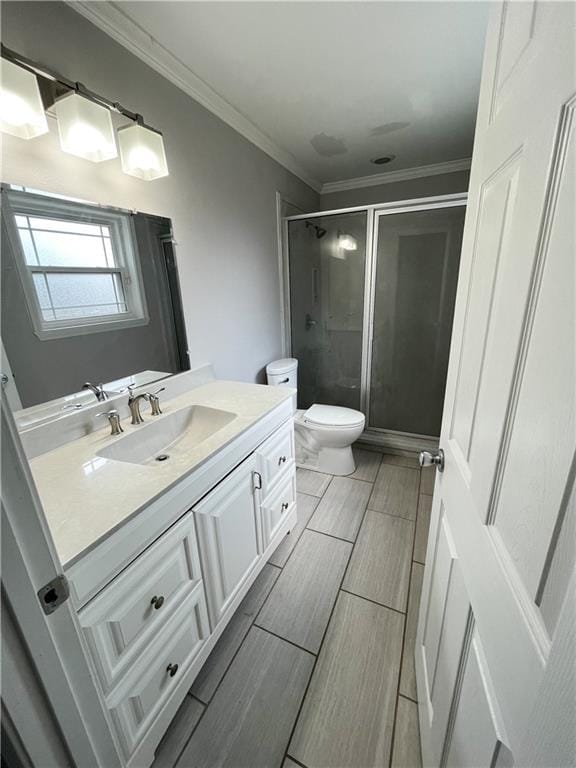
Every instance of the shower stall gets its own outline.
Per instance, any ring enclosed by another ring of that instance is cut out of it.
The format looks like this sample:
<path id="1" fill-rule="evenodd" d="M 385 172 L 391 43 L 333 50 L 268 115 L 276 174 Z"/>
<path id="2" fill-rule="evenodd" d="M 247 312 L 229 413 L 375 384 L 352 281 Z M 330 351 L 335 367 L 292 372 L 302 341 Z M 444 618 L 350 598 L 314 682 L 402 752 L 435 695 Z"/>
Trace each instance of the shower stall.
<path id="1" fill-rule="evenodd" d="M 299 360 L 298 383 L 298 408 L 306 408 L 315 403 L 339 405 L 362 410 L 366 416 L 366 438 L 385 447 L 412 450 L 437 444 L 440 429 L 466 202 L 466 194 L 431 198 L 287 217 L 284 230 L 284 264 L 286 351 Z"/>

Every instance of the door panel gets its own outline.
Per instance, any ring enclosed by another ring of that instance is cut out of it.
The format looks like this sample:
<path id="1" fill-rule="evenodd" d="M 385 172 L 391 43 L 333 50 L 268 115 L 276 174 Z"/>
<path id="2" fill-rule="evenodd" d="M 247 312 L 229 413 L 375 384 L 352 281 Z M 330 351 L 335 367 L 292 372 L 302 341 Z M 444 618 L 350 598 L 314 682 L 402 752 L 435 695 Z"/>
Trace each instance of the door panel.
<path id="1" fill-rule="evenodd" d="M 258 462 L 253 454 L 241 464 L 194 508 L 211 626 L 213 631 L 241 586 L 257 564 L 261 553 L 261 536 L 253 476 Z"/>
<path id="2" fill-rule="evenodd" d="M 477 408 L 482 368 L 486 354 L 486 346 L 490 329 L 490 309 L 494 299 L 499 265 L 508 258 L 510 220 L 515 206 L 519 169 L 517 157 L 493 174 L 481 192 L 481 211 L 477 239 L 477 251 L 473 256 L 472 273 L 466 310 L 466 321 L 460 361 L 456 398 L 451 428 L 451 437 L 457 444 L 465 460 L 469 460 Z M 479 259 L 477 253 L 485 254 L 485 258 Z"/>
<path id="3" fill-rule="evenodd" d="M 401 213 L 376 212 L 376 265 L 370 390 L 369 427 L 437 437 L 440 431 L 444 394 L 465 209 L 463 205 L 444 205 L 425 210 L 412 209 Z"/>
<path id="4" fill-rule="evenodd" d="M 498 709 L 490 680 L 490 675 L 483 654 L 480 640 L 475 630 L 467 653 L 461 689 L 459 693 L 456 719 L 445 748 L 447 768 L 477 768 L 481 766 L 495 766 L 503 740 Z"/>
<path id="5" fill-rule="evenodd" d="M 560 684 L 550 690 L 548 660 L 566 651 L 558 650 L 557 628 L 565 625 L 569 586 L 575 565 L 574 477 L 576 473 L 576 360 L 574 192 L 574 110 L 576 106 L 575 8 L 571 3 L 493 3 L 486 47 L 440 444 L 447 462 L 436 482 L 416 649 L 416 664 L 424 765 L 480 766 L 511 765 L 522 754 L 523 765 L 549 765 L 539 758 L 529 762 L 529 733 L 544 688 L 557 718 L 576 718 L 574 709 L 566 715 Z M 565 754 L 561 766 L 576 764 L 573 744 L 566 738 L 555 752 Z"/>
<path id="6" fill-rule="evenodd" d="M 556 158 L 551 196 L 544 215 L 547 228 L 540 243 L 530 303 L 527 309 L 526 324 L 511 407 L 510 429 L 502 449 L 502 483 L 497 488 L 490 523 L 496 527 L 508 552 L 513 549 L 515 565 L 532 599 L 536 599 L 557 516 L 566 487 L 574 448 L 575 356 L 567 352 L 565 344 L 567 329 L 575 328 L 575 253 L 563 238 L 573 223 L 574 180 L 576 153 L 574 147 L 574 102 L 563 114 L 563 122 L 568 125 Z M 542 463 L 546 463 L 546 484 L 534 486 L 534 469 Z M 541 368 L 545 363 L 546 376 Z M 546 413 L 541 414 L 543 403 Z"/>
<path id="7" fill-rule="evenodd" d="M 288 221 L 291 340 L 291 354 L 299 360 L 298 379 L 298 407 L 307 408 L 316 402 L 360 409 L 360 405 L 367 228 L 367 211 L 361 211 Z"/>
<path id="8" fill-rule="evenodd" d="M 453 540 L 445 514 L 441 507 L 436 542 L 430 542 L 427 562 L 433 563 L 427 573 L 431 579 L 430 594 L 422 631 L 422 641 L 416 645 L 421 658 L 421 664 L 416 663 L 422 674 L 419 680 L 419 699 L 423 705 L 421 716 L 426 718 L 427 727 L 422 731 L 422 739 L 426 741 L 424 753 L 433 755 L 435 763 L 439 765 L 444 745 L 444 738 L 449 720 L 452 695 L 459 671 L 459 661 L 466 645 L 467 629 L 469 621 L 470 606 Z"/>

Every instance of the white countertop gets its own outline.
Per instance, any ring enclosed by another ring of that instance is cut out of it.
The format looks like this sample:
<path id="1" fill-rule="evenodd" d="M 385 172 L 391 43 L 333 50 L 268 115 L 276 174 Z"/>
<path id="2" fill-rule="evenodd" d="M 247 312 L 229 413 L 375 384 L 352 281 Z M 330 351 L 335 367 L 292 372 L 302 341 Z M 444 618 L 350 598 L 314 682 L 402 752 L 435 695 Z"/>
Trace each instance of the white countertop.
<path id="1" fill-rule="evenodd" d="M 201 405 L 233 412 L 237 417 L 184 455 L 169 462 L 143 465 L 106 459 L 96 456 L 100 450 L 143 426 L 131 426 L 127 420 L 123 421 L 124 435 L 112 438 L 107 422 L 100 430 L 31 459 L 30 465 L 59 557 L 63 564 L 67 564 L 119 526 L 124 521 L 190 473 L 274 408 L 294 395 L 294 389 L 224 381 L 214 381 L 193 389 L 161 405 L 165 415 L 191 405 Z M 161 418 L 146 417 L 146 424 Z"/>

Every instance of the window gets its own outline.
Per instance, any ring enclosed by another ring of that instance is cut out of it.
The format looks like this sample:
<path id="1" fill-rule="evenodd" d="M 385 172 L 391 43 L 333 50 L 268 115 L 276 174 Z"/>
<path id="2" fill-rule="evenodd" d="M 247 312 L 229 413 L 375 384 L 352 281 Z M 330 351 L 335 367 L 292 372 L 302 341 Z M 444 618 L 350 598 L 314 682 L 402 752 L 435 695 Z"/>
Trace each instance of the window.
<path id="1" fill-rule="evenodd" d="M 129 213 L 40 195 L 23 194 L 11 190 L 8 194 L 8 203 L 17 240 L 16 254 L 35 330 L 39 338 L 52 338 L 142 324 L 147 322 L 140 272 L 133 240 L 131 217 Z"/>

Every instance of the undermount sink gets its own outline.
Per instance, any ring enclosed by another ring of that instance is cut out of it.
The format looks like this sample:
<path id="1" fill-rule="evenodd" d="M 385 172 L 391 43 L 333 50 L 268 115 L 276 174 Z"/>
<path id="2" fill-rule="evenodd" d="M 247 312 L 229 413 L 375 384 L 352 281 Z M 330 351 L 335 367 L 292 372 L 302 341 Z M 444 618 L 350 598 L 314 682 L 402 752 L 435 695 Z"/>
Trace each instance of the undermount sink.
<path id="1" fill-rule="evenodd" d="M 137 464 L 163 463 L 183 454 L 211 436 L 235 419 L 237 414 L 228 411 L 197 405 L 193 405 L 164 416 L 142 427 L 100 450 L 97 455 L 102 458 Z"/>

